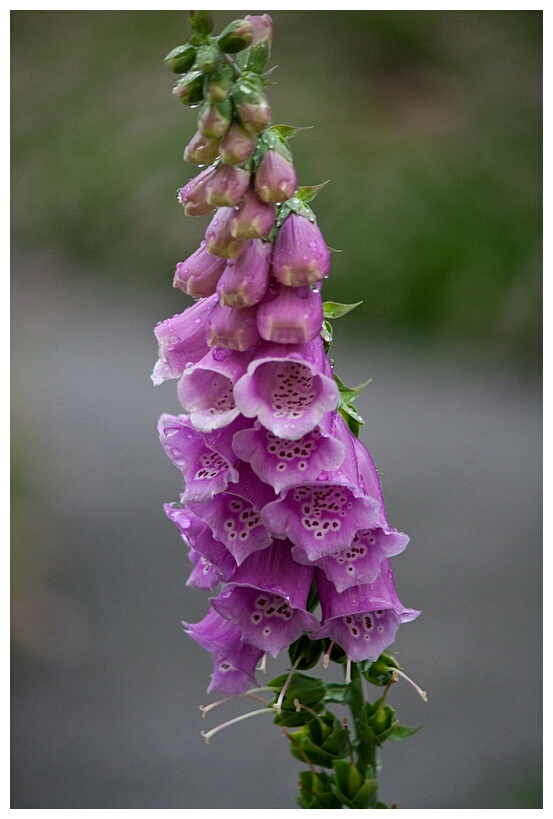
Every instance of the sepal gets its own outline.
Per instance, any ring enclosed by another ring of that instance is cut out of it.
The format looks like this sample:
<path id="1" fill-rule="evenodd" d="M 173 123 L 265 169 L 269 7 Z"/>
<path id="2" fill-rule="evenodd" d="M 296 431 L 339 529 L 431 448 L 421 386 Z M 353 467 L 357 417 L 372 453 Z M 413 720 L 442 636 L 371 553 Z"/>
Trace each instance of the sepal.
<path id="1" fill-rule="evenodd" d="M 175 73 L 185 73 L 191 68 L 195 61 L 196 57 L 196 48 L 189 43 L 175 47 L 164 59 L 164 63 Z"/>
<path id="2" fill-rule="evenodd" d="M 302 808 L 306 809 L 335 808 L 340 808 L 341 804 L 339 800 L 331 791 L 330 778 L 325 772 L 306 771 L 299 774 L 299 781 L 300 793 L 296 800 L 298 805 Z"/>
<path id="3" fill-rule="evenodd" d="M 322 680 L 302 674 L 294 673 L 291 677 L 281 704 L 281 712 L 275 716 L 275 724 L 287 727 L 298 727 L 314 719 L 313 713 L 304 709 L 297 710 L 295 700 L 298 700 L 301 704 L 318 713 L 323 710 L 322 702 L 325 690 L 325 685 Z M 289 678 L 289 674 L 283 674 L 271 681 L 268 685 L 280 692 Z M 278 700 L 278 694 L 270 705 L 274 706 Z"/>

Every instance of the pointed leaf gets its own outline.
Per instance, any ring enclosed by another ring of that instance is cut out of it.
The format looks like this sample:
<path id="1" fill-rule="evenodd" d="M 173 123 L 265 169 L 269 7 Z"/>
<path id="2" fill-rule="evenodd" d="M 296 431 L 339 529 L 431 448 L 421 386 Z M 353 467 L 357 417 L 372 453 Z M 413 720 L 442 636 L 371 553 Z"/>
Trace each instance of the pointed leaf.
<path id="1" fill-rule="evenodd" d="M 306 186 L 298 188 L 296 195 L 301 200 L 306 203 L 312 201 L 324 187 L 328 184 L 329 180 L 318 185 L 312 186 Z"/>
<path id="2" fill-rule="evenodd" d="M 271 129 L 277 131 L 280 135 L 286 139 L 291 138 L 301 131 L 310 130 L 315 126 L 310 126 L 298 127 L 282 124 L 271 126 Z"/>
<path id="3" fill-rule="evenodd" d="M 362 301 L 350 304 L 344 304 L 331 301 L 323 302 L 323 311 L 325 319 L 336 319 L 345 315 L 363 303 Z"/>
<path id="4" fill-rule="evenodd" d="M 409 737 L 413 735 L 420 730 L 422 726 L 411 727 L 400 725 L 398 725 L 393 728 L 391 733 L 387 737 L 389 740 L 396 741 L 402 740 Z"/>

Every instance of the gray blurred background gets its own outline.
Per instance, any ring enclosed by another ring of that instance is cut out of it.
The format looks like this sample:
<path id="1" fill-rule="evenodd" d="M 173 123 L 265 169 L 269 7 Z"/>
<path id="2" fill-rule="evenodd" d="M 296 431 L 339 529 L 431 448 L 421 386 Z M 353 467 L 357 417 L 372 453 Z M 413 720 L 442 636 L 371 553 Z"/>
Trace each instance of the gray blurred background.
<path id="1" fill-rule="evenodd" d="M 334 326 L 336 371 L 348 385 L 374 379 L 358 403 L 366 422 L 362 435 L 380 470 L 391 523 L 411 536 L 410 546 L 393 563 L 401 601 L 424 612 L 400 631 L 395 645 L 401 665 L 430 693 L 427 706 L 406 683 L 394 686 L 389 697 L 404 723 L 425 725 L 414 738 L 384 748 L 381 797 L 404 808 L 541 808 L 541 13 L 536 11 L 297 12 L 273 12 L 275 83 L 269 90 L 274 122 L 313 127 L 291 143 L 301 185 L 331 181 L 313 204 L 328 245 L 338 249 L 324 296 L 364 304 Z M 179 411 L 174 382 L 154 389 L 148 377 L 157 356 L 153 326 L 191 303 L 171 287 L 174 265 L 196 250 L 207 220 L 186 220 L 173 195 L 196 171 L 182 162 L 182 150 L 194 131 L 195 115 L 171 97 L 172 76 L 161 63 L 166 53 L 189 36 L 184 12 L 12 12 L 12 803 L 13 808 L 294 808 L 296 771 L 285 740 L 265 716 L 234 726 L 205 745 L 199 733 L 246 708 L 232 703 L 200 720 L 211 668 L 209 656 L 182 634 L 180 620 L 200 620 L 207 608 L 207 595 L 184 587 L 190 565 L 176 529 L 163 515 L 162 503 L 178 499 L 181 479 L 157 442 L 158 414 Z M 245 11 L 215 13 L 217 31 Z M 271 677 L 286 668 L 286 657 L 270 663 Z M 337 667 L 316 672 L 337 680 Z"/>

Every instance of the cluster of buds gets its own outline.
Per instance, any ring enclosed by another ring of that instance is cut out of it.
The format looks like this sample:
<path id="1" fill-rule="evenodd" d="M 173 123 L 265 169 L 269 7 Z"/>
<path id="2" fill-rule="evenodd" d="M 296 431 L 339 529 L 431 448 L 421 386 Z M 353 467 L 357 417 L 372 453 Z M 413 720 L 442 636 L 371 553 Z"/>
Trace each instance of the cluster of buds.
<path id="1" fill-rule="evenodd" d="M 353 663 L 367 676 L 393 641 L 400 624 L 414 619 L 420 612 L 402 606 L 396 593 L 389 558 L 405 550 L 409 538 L 389 525 L 377 471 L 369 453 L 357 436 L 362 420 L 352 403 L 363 387 L 348 389 L 334 373 L 328 354 L 331 341 L 330 319 L 339 317 L 355 306 L 322 301 L 320 289 L 330 270 L 330 252 L 308 204 L 323 186 L 299 188 L 288 140 L 298 129 L 270 124 L 270 110 L 262 91 L 272 36 L 271 19 L 266 15 L 234 21 L 216 38 L 207 12 L 192 12 L 192 40 L 165 58 L 173 70 L 186 72 L 175 86 L 175 95 L 191 106 L 201 103 L 197 133 L 184 151 L 186 160 L 208 166 L 177 192 L 186 216 L 212 216 L 198 250 L 177 265 L 172 284 L 197 301 L 190 308 L 155 327 L 160 354 L 152 378 L 155 384 L 178 378 L 177 392 L 184 414 L 159 418 L 160 443 L 185 480 L 179 502 L 164 507 L 186 544 L 193 567 L 187 584 L 213 593 L 208 614 L 200 623 L 184 623 L 186 632 L 213 656 L 214 669 L 209 690 L 237 696 L 256 684 L 258 666 L 288 648 L 294 670 L 310 668 L 321 657 L 346 664 L 346 682 L 351 680 Z M 279 716 L 290 701 L 289 680 L 281 685 L 276 709 Z M 309 724 L 305 714 L 298 722 L 281 724 Z"/>

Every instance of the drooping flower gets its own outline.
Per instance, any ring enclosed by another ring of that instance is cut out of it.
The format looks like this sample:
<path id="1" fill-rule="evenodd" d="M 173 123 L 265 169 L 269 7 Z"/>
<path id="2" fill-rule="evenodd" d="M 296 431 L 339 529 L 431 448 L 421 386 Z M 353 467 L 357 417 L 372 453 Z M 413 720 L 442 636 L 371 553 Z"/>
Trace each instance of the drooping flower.
<path id="1" fill-rule="evenodd" d="M 320 333 L 323 320 L 323 308 L 320 293 L 315 291 L 310 286 L 298 287 L 288 287 L 275 283 L 274 287 L 270 289 L 257 310 L 257 325 L 260 335 L 264 340 L 284 344 L 302 344 L 313 340 Z"/>
<path id="2" fill-rule="evenodd" d="M 195 298 L 212 296 L 215 292 L 217 284 L 225 268 L 225 260 L 207 251 L 206 242 L 202 242 L 197 250 L 186 260 L 177 264 L 172 285 Z"/>
<path id="3" fill-rule="evenodd" d="M 214 670 L 208 692 L 217 691 L 230 694 L 243 694 L 252 684 L 257 685 L 255 675 L 256 667 L 263 654 L 262 651 L 244 642 L 241 638 L 241 630 L 237 625 L 224 618 L 211 608 L 205 618 L 197 624 L 182 622 L 187 634 L 212 655 Z"/>
<path id="4" fill-rule="evenodd" d="M 279 437 L 289 440 L 299 440 L 316 426 L 326 412 L 336 409 L 338 402 L 338 389 L 332 375 L 330 364 L 324 352 L 322 339 L 318 337 L 307 344 L 297 345 L 260 344 L 245 373 L 237 382 L 234 389 L 236 405 L 241 413 L 248 417 L 257 417 L 261 424 Z"/>
<path id="5" fill-rule="evenodd" d="M 237 239 L 232 235 L 230 227 L 230 222 L 233 212 L 233 207 L 220 207 L 212 219 L 205 233 L 205 238 L 207 249 L 210 253 L 225 259 L 237 259 L 249 245 L 249 240 Z"/>
<path id="6" fill-rule="evenodd" d="M 330 270 L 330 253 L 321 232 L 316 223 L 304 216 L 291 212 L 284 221 L 277 234 L 273 256 L 273 271 L 275 276 L 282 284 L 293 287 L 297 287 L 315 283 L 326 277 Z"/>
<path id="7" fill-rule="evenodd" d="M 207 324 L 207 341 L 210 347 L 216 346 L 221 348 L 239 351 L 249 350 L 256 346 L 261 339 L 257 326 L 256 316 L 257 310 L 256 306 L 237 308 L 216 304 L 210 314 Z"/>
<path id="8" fill-rule="evenodd" d="M 266 293 L 269 283 L 269 274 L 272 244 L 258 240 L 253 240 L 237 260 L 229 261 L 217 285 L 217 292 L 221 304 L 228 307 L 241 308 L 252 306 L 259 303 Z"/>
<path id="9" fill-rule="evenodd" d="M 221 139 L 226 135 L 232 119 L 232 102 L 228 99 L 216 104 L 206 104 L 198 121 L 198 130 L 204 136 L 213 139 Z"/>
<path id="10" fill-rule="evenodd" d="M 184 409 L 189 412 L 192 424 L 198 429 L 206 432 L 226 426 L 232 422 L 239 414 L 234 395 L 234 384 L 244 374 L 252 356 L 252 351 L 247 351 L 242 353 L 213 347 L 203 358 L 185 369 L 177 385 L 178 398 Z"/>
<path id="11" fill-rule="evenodd" d="M 291 441 L 280 438 L 256 421 L 253 428 L 239 430 L 233 437 L 232 448 L 239 458 L 250 463 L 253 470 L 264 482 L 272 486 L 277 494 L 292 487 L 316 481 L 321 472 L 337 469 L 343 462 L 345 450 L 344 445 L 329 433 L 333 414 L 329 412 L 316 427 L 298 440 Z"/>
<path id="12" fill-rule="evenodd" d="M 219 150 L 220 140 L 206 137 L 198 131 L 192 138 L 186 147 L 184 153 L 184 157 L 185 161 L 202 166 L 210 164 L 217 158 Z"/>
<path id="13" fill-rule="evenodd" d="M 312 630 L 318 626 L 318 619 L 307 611 L 306 606 L 313 576 L 313 569 L 299 566 L 292 558 L 289 543 L 275 542 L 264 551 L 252 554 L 238 568 L 231 582 L 225 585 L 218 596 L 211 601 L 214 609 L 240 627 L 244 641 L 275 657 L 285 648 L 301 636 L 304 631 Z"/>
<path id="14" fill-rule="evenodd" d="M 241 164 L 247 161 L 252 155 L 255 149 L 257 140 L 256 136 L 249 133 L 239 122 L 235 120 L 231 124 L 220 145 L 220 154 L 222 161 L 228 164 Z"/>
<path id="15" fill-rule="evenodd" d="M 376 660 L 385 649 L 393 643 L 399 625 L 416 618 L 421 612 L 403 607 L 398 598 L 393 581 L 393 573 L 390 568 L 389 561 L 383 560 L 381 571 L 374 583 L 352 587 L 339 593 L 332 582 L 326 578 L 322 570 L 316 569 L 316 582 L 322 613 L 322 626 L 309 634 L 312 639 L 329 638 L 336 641 L 343 649 L 351 661 Z"/>
<path id="16" fill-rule="evenodd" d="M 250 189 L 232 215 L 230 221 L 230 229 L 233 237 L 243 239 L 261 239 L 267 237 L 274 226 L 276 214 L 276 206 L 271 203 L 262 201 L 254 190 Z"/>
<path id="17" fill-rule="evenodd" d="M 235 206 L 242 200 L 248 189 L 250 180 L 250 172 L 231 164 L 220 163 L 206 185 L 206 199 L 209 204 L 219 206 Z"/>
<path id="18" fill-rule="evenodd" d="M 205 325 L 211 311 L 217 302 L 216 294 L 197 302 L 182 313 L 160 323 L 154 328 L 154 333 L 158 342 L 158 351 L 159 359 L 151 376 L 153 383 L 157 385 L 168 379 L 180 377 L 186 368 L 197 362 L 210 351 L 205 336 Z"/>
<path id="19" fill-rule="evenodd" d="M 279 203 L 292 197 L 297 187 L 297 176 L 292 162 L 276 150 L 267 150 L 262 158 L 255 175 L 255 189 L 260 199 L 266 202 Z"/>
<path id="20" fill-rule="evenodd" d="M 217 169 L 215 165 L 210 165 L 199 174 L 192 179 L 183 187 L 177 191 L 177 197 L 179 202 L 184 208 L 185 215 L 190 216 L 200 216 L 209 214 L 214 211 L 214 206 L 208 203 L 206 196 L 206 185 Z"/>

